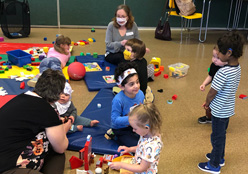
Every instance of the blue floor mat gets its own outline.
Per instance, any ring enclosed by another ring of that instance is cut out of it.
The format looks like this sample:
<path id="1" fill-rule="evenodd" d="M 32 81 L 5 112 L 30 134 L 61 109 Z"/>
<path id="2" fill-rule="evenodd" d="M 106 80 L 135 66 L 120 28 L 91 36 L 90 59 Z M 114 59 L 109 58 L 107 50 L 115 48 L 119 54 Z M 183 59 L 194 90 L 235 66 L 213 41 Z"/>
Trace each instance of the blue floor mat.
<path id="1" fill-rule="evenodd" d="M 105 61 L 104 59 L 104 55 L 98 55 L 98 58 L 93 58 L 93 56 L 76 56 L 76 60 L 81 63 L 86 63 L 97 62 L 102 69 L 102 71 L 88 72 L 87 71 L 84 77 L 85 82 L 89 91 L 98 91 L 103 88 L 112 88 L 117 85 L 115 84 L 117 83 L 106 83 L 104 79 L 103 80 L 103 76 L 110 75 L 114 75 L 114 70 L 115 72 L 116 65 L 110 64 L 110 63 Z M 107 66 L 110 67 L 110 71 L 105 71 L 105 67 Z"/>
<path id="2" fill-rule="evenodd" d="M 118 145 L 116 141 L 112 140 L 108 140 L 103 136 L 106 132 L 111 126 L 111 112 L 112 100 L 114 96 L 111 89 L 101 89 L 81 115 L 81 116 L 92 119 L 93 120 L 95 119 L 100 121 L 100 123 L 95 127 L 84 127 L 84 128 L 82 132 L 77 132 L 70 134 L 67 135 L 67 136 L 69 140 L 69 145 L 68 149 L 78 151 L 84 147 L 86 140 L 87 135 L 91 135 L 92 137 L 92 152 L 99 154 L 117 154 Z M 97 108 L 97 104 L 101 104 L 101 108 Z"/>
<path id="3" fill-rule="evenodd" d="M 33 88 L 28 86 L 27 83 L 28 80 L 24 80 L 25 84 L 25 88 L 24 89 L 20 89 L 20 84 L 23 82 L 17 81 L 14 79 L 0 79 L 0 87 L 1 87 L 5 88 L 3 89 L 7 91 L 8 95 L 18 95 L 25 92 L 29 90 L 32 91 L 33 89 Z"/>

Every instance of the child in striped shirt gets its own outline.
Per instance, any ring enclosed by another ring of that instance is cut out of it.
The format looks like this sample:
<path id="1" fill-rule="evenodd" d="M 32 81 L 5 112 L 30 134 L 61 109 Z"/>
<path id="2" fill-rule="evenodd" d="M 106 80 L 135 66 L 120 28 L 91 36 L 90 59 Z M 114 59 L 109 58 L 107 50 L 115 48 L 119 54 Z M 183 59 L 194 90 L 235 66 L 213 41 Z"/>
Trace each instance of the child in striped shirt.
<path id="1" fill-rule="evenodd" d="M 221 166 L 225 166 L 224 154 L 225 156 L 226 131 L 229 122 L 229 118 L 234 115 L 235 103 L 235 96 L 240 80 L 241 72 L 241 68 L 238 59 L 242 56 L 243 52 L 243 48 L 244 42 L 242 36 L 237 32 L 229 32 L 218 39 L 217 44 L 219 52 L 218 56 L 222 62 L 228 62 L 228 64 L 218 70 L 218 71 L 214 77 L 212 84 L 207 96 L 206 101 L 203 105 L 206 110 L 210 107 L 212 116 L 212 130 L 211 139 L 212 149 L 211 153 L 206 154 L 206 158 L 210 161 L 201 163 L 198 164 L 198 168 L 203 171 L 211 173 L 220 173 Z"/>

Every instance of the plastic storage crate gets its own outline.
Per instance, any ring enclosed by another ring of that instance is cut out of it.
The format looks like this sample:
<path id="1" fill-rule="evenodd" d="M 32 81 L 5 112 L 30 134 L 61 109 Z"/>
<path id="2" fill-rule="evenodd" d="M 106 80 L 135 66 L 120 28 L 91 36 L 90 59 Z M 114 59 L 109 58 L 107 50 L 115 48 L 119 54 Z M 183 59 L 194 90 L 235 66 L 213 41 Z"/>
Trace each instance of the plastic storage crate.
<path id="1" fill-rule="evenodd" d="M 31 63 L 31 59 L 32 55 L 23 51 L 19 49 L 15 50 L 14 50 L 6 52 L 8 56 L 8 60 L 13 63 L 13 64 L 18 66 L 21 67 L 24 65 Z"/>
<path id="2" fill-rule="evenodd" d="M 182 63 L 174 63 L 176 64 L 172 64 L 168 66 L 169 70 L 169 74 L 171 77 L 180 78 L 186 76 L 188 72 L 189 66 L 189 65 Z"/>

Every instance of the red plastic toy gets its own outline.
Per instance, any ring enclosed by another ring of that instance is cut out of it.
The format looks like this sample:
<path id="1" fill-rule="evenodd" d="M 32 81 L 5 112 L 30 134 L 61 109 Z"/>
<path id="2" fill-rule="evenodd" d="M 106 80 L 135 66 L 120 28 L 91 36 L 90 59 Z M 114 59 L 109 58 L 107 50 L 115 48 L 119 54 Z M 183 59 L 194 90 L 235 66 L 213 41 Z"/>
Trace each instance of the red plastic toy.
<path id="1" fill-rule="evenodd" d="M 85 164 L 84 166 L 85 170 L 89 170 L 90 161 L 91 153 L 92 142 L 92 138 L 89 134 L 87 137 L 87 140 L 84 147 L 84 160 Z"/>
<path id="2" fill-rule="evenodd" d="M 159 71 L 155 73 L 154 76 L 159 76 L 161 73 L 161 71 Z"/>
<path id="3" fill-rule="evenodd" d="M 31 65 L 34 66 L 39 66 L 40 64 L 40 62 L 31 62 Z"/>
<path id="4" fill-rule="evenodd" d="M 20 87 L 20 89 L 24 89 L 25 87 L 25 82 L 21 82 Z"/>
<path id="5" fill-rule="evenodd" d="M 73 169 L 81 167 L 83 164 L 83 160 L 80 159 L 74 156 L 72 156 L 69 161 L 70 163 L 71 169 Z"/>
<path id="6" fill-rule="evenodd" d="M 167 79 L 169 78 L 168 74 L 164 74 L 164 78 Z"/>
<path id="7" fill-rule="evenodd" d="M 241 94 L 240 93 L 239 98 L 244 99 L 248 98 L 247 95 Z"/>
<path id="8" fill-rule="evenodd" d="M 1 60 L 0 65 L 2 65 L 7 62 L 4 61 L 2 61 Z"/>

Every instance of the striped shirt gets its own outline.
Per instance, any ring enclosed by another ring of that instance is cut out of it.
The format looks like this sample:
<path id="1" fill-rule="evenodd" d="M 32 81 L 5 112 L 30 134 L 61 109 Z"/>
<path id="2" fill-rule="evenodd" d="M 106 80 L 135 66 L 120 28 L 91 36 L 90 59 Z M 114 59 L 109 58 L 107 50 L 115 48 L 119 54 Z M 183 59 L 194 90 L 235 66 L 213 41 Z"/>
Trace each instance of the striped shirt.
<path id="1" fill-rule="evenodd" d="M 234 66 L 227 65 L 222 68 L 218 70 L 218 71 L 214 77 L 211 87 L 212 88 L 217 91 L 217 95 L 215 97 L 211 102 L 210 105 L 212 115 L 219 118 L 226 118 L 234 115 L 235 103 L 235 96 L 240 80 L 241 73 L 241 69 L 240 65 Z"/>

